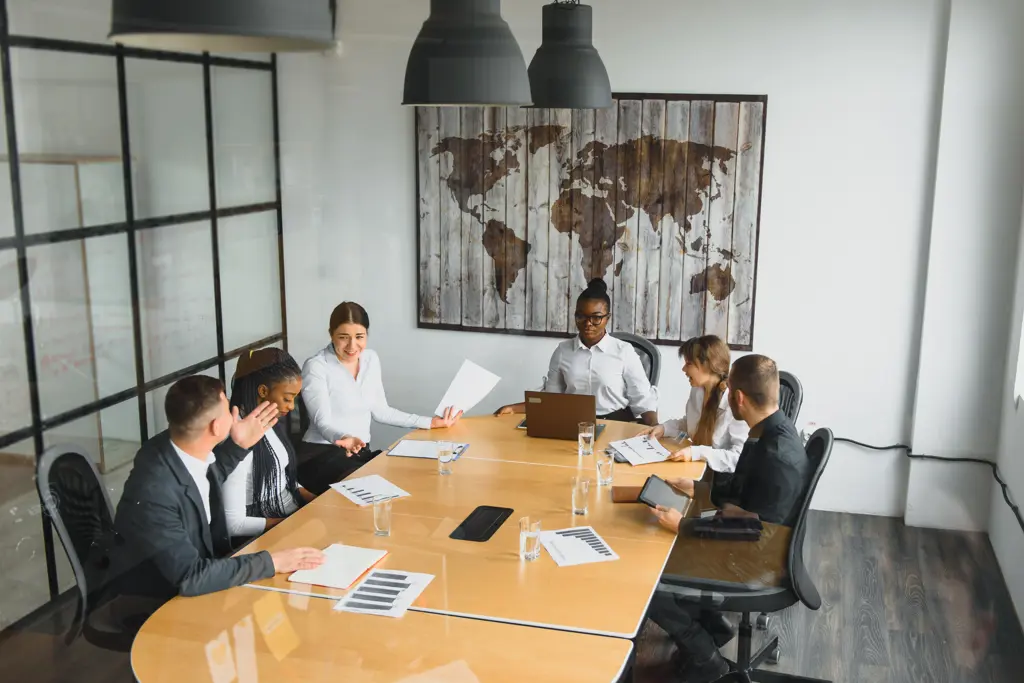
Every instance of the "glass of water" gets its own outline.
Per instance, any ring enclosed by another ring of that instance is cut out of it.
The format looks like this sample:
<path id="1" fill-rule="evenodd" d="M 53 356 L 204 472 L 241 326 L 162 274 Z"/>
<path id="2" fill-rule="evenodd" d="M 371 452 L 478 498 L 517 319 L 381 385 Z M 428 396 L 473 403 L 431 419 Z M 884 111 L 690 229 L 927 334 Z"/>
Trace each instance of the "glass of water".
<path id="1" fill-rule="evenodd" d="M 374 499 L 373 505 L 373 514 L 375 535 L 382 536 L 390 536 L 391 532 L 392 504 L 392 497 Z"/>
<path id="2" fill-rule="evenodd" d="M 520 534 L 520 558 L 527 561 L 532 561 L 539 558 L 541 545 L 540 541 L 541 525 L 541 521 L 531 521 L 529 517 L 524 517 L 519 520 Z"/>
<path id="3" fill-rule="evenodd" d="M 453 463 L 455 458 L 455 443 L 441 441 L 437 445 L 438 474 L 444 476 L 452 474 Z"/>
<path id="4" fill-rule="evenodd" d="M 588 422 L 581 422 L 578 426 L 578 448 L 580 457 L 592 457 L 594 452 L 594 444 L 596 427 L 594 423 Z"/>
<path id="5" fill-rule="evenodd" d="M 613 484 L 614 463 L 615 464 L 614 456 L 607 452 L 602 452 L 597 454 L 596 462 L 597 486 L 609 486 Z"/>
<path id="6" fill-rule="evenodd" d="M 586 515 L 588 511 L 590 484 L 590 480 L 581 476 L 574 476 L 572 479 L 572 503 L 573 513 L 577 515 Z"/>

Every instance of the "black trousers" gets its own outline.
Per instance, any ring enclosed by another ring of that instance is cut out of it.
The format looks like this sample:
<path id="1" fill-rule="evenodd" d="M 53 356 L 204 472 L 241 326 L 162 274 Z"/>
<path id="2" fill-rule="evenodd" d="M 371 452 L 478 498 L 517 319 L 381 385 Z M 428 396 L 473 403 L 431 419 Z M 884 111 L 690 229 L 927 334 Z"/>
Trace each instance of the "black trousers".
<path id="1" fill-rule="evenodd" d="M 669 593 L 656 592 L 652 600 L 648 617 L 669 634 L 681 652 L 691 658 L 695 663 L 702 664 L 712 659 L 718 651 L 715 641 L 708 629 L 714 627 L 712 617 L 715 613 L 704 610 L 697 606 L 686 602 Z M 701 622 L 707 622 L 707 627 Z"/>
<path id="2" fill-rule="evenodd" d="M 349 456 L 346 450 L 332 444 L 317 444 L 301 442 L 297 449 L 297 478 L 300 485 L 315 494 L 320 495 L 329 489 L 331 485 L 346 478 L 375 457 L 380 451 L 373 452 L 366 446 L 357 455 Z"/>
<path id="3" fill-rule="evenodd" d="M 638 419 L 633 414 L 632 410 L 627 407 L 605 415 L 598 416 L 599 419 L 606 420 L 628 422 L 638 422 Z"/>

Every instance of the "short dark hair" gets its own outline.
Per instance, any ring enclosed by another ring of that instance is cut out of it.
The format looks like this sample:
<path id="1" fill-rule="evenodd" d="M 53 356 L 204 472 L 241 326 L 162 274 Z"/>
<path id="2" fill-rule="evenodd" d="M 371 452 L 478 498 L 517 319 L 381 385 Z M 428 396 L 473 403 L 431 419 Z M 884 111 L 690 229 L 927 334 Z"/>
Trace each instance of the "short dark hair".
<path id="1" fill-rule="evenodd" d="M 172 436 L 184 435 L 197 429 L 199 420 L 219 403 L 221 396 L 225 394 L 224 386 L 219 379 L 201 375 L 194 375 L 183 378 L 172 385 L 168 391 L 164 403 L 165 413 L 169 426 L 169 430 Z"/>
<path id="2" fill-rule="evenodd" d="M 760 354 L 751 354 L 738 359 L 733 363 L 730 375 L 730 385 L 733 390 L 742 392 L 755 407 L 764 408 L 777 405 L 779 393 L 779 377 L 777 365 L 774 360 Z"/>
<path id="3" fill-rule="evenodd" d="M 342 324 L 358 324 L 369 330 L 370 324 L 369 316 L 366 311 L 360 304 L 353 302 L 343 302 L 336 307 L 332 312 L 329 324 L 329 330 L 332 335 Z"/>
<path id="4" fill-rule="evenodd" d="M 611 304 L 607 284 L 602 278 L 595 278 L 590 281 L 585 289 L 580 294 L 577 301 L 577 305 L 586 300 L 603 301 L 610 312 Z"/>

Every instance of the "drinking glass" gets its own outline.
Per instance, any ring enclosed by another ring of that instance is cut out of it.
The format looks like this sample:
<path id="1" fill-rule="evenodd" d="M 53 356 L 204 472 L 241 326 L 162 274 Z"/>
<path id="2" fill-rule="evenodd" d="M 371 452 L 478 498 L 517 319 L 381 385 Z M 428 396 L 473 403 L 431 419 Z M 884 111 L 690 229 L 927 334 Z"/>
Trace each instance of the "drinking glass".
<path id="1" fill-rule="evenodd" d="M 519 520 L 520 534 L 520 558 L 527 561 L 532 561 L 539 558 L 541 545 L 540 541 L 541 525 L 540 521 L 531 521 L 529 517 L 524 517 Z"/>
<path id="2" fill-rule="evenodd" d="M 597 483 L 598 486 L 609 486 L 613 484 L 614 463 L 615 464 L 614 456 L 606 452 L 602 452 L 597 455 L 596 463 Z"/>
<path id="3" fill-rule="evenodd" d="M 578 449 L 580 458 L 593 456 L 594 450 L 593 451 L 596 427 L 594 423 L 588 422 L 581 422 L 578 426 Z"/>
<path id="4" fill-rule="evenodd" d="M 437 452 L 438 474 L 444 476 L 452 474 L 452 469 L 455 456 L 455 451 L 454 444 L 450 442 L 442 442 L 437 443 Z"/>
<path id="5" fill-rule="evenodd" d="M 373 506 L 373 512 L 375 535 L 382 536 L 390 536 L 391 531 L 392 505 L 392 497 L 374 499 Z"/>
<path id="6" fill-rule="evenodd" d="M 573 513 L 577 515 L 586 515 L 588 511 L 590 480 L 580 476 L 576 476 L 572 478 L 572 501 Z"/>

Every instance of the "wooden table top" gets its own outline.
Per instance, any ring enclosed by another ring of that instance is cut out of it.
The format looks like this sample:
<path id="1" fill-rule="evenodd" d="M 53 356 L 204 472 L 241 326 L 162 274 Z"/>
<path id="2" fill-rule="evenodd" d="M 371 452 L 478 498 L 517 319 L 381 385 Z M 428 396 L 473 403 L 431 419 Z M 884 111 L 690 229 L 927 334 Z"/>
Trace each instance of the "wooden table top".
<path id="1" fill-rule="evenodd" d="M 757 542 L 743 541 L 713 540 L 696 537 L 689 531 L 690 522 L 684 522 L 677 541 L 664 570 L 665 575 L 704 579 L 742 584 L 752 588 L 765 588 L 781 586 L 787 574 L 789 544 L 792 530 L 785 526 L 765 523 L 761 538 Z"/>
<path id="2" fill-rule="evenodd" d="M 625 640 L 414 612 L 395 619 L 333 611 L 334 602 L 242 587 L 203 597 L 173 599 L 146 622 L 138 636 L 131 656 L 135 678 L 143 683 L 213 682 L 272 683 L 366 682 L 381 683 L 466 683 L 538 681 L 556 683 L 573 680 L 616 681 L 627 663 L 633 644 Z"/>

